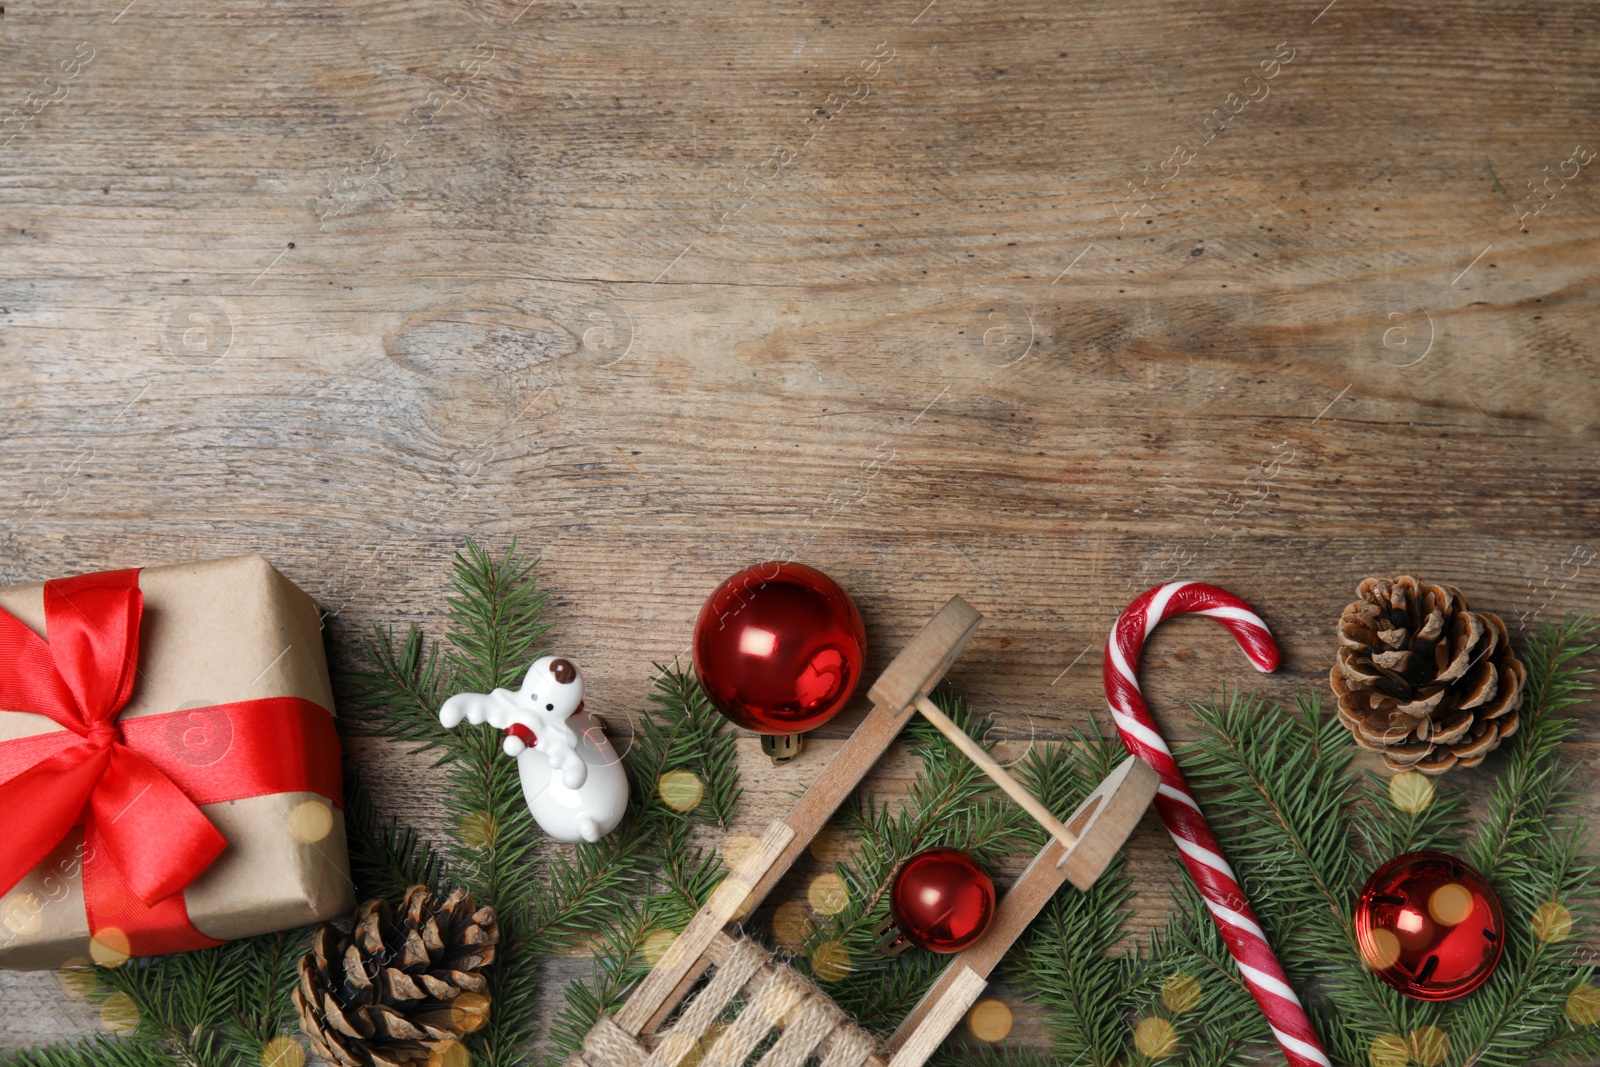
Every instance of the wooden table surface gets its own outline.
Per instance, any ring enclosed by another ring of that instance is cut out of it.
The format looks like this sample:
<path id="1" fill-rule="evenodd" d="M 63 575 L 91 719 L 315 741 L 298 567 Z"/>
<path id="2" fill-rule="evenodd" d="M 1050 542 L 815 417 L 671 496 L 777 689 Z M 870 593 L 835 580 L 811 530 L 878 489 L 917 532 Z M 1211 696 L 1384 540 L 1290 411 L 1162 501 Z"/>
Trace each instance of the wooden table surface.
<path id="1" fill-rule="evenodd" d="M 684 651 L 698 604 L 722 576 L 765 557 L 796 556 L 836 576 L 863 609 L 874 671 L 941 601 L 960 591 L 988 618 L 952 679 L 1016 741 L 1057 736 L 1101 707 L 1100 646 L 1118 610 L 1146 586 L 1177 577 L 1216 581 L 1253 601 L 1285 644 L 1287 668 L 1260 683 L 1277 698 L 1324 687 L 1334 621 L 1361 576 L 1409 572 L 1456 584 L 1516 630 L 1573 611 L 1600 611 L 1599 345 L 1600 167 L 1600 35 L 1587 4 L 1082 0 L 737 3 L 486 0 L 419 2 L 12 0 L 0 15 L 0 510 L 0 582 L 259 550 L 323 604 L 336 669 L 372 624 L 440 624 L 449 558 L 469 536 L 542 554 L 560 646 L 583 663 L 597 707 L 621 719 L 642 705 L 652 663 Z M 1184 701 L 1253 675 L 1221 629 L 1196 620 L 1165 627 L 1146 658 L 1154 704 L 1174 736 L 1185 735 Z M 0 1048 L 95 1030 L 94 1014 L 44 975 L 0 974 Z M 349 743 L 389 810 L 443 835 L 429 773 L 381 741 Z M 748 740 L 745 821 L 759 827 L 821 766 L 831 743 L 781 775 L 764 774 Z M 1149 816 L 1132 844 L 1144 926 L 1163 915 L 1169 843 Z M 1572 754 L 1600 793 L 1600 717 L 1591 703 Z M 875 786 L 890 791 L 912 768 L 902 754 Z M 1016 1038 L 1040 1040 L 1036 1016 L 1022 1012 Z M 860 709 L 822 731 L 843 738 Z"/>

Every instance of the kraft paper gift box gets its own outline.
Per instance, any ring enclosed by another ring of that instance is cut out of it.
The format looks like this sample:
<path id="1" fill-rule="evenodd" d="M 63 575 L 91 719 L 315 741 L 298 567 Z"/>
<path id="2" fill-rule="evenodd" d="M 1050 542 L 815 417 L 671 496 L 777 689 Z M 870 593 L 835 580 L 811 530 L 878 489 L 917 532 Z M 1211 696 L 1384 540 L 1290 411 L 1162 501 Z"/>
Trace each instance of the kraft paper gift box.
<path id="1" fill-rule="evenodd" d="M 316 603 L 257 555 L 96 575 L 0 589 L 0 698 L 0 947 L 0 967 L 46 969 L 77 957 L 104 962 L 194 948 L 347 914 L 354 902 L 347 856 L 332 698 Z"/>

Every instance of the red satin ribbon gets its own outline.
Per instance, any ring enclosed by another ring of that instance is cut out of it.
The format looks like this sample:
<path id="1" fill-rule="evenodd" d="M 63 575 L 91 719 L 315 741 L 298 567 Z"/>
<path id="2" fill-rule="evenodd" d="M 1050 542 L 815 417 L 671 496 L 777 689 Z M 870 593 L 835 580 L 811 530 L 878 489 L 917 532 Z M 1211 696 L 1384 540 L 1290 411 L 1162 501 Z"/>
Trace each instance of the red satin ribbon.
<path id="1" fill-rule="evenodd" d="M 83 885 L 91 933 L 115 926 L 127 936 L 134 956 L 217 945 L 191 924 L 182 892 L 228 845 L 197 805 L 295 791 L 316 792 L 343 806 L 337 737 L 329 711 L 301 698 L 268 698 L 117 721 L 137 678 L 138 638 L 143 605 L 136 569 L 50 581 L 43 588 L 48 643 L 10 614 L 0 609 L 0 709 L 44 714 L 66 729 L 0 743 L 0 807 L 11 830 L 0 844 L 0 894 L 8 891 L 81 823 L 84 827 Z"/>

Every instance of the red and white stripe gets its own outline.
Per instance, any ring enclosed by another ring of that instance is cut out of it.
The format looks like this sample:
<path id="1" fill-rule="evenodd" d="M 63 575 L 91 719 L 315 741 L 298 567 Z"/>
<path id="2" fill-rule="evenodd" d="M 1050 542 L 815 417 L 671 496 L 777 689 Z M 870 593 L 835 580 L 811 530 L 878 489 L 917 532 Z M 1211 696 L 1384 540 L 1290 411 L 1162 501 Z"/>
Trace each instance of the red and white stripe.
<path id="1" fill-rule="evenodd" d="M 1142 697 L 1136 670 L 1144 642 L 1162 620 L 1174 615 L 1190 613 L 1214 617 L 1231 631 L 1254 666 L 1264 673 L 1276 669 L 1281 654 L 1262 620 L 1243 601 L 1218 587 L 1194 582 L 1174 582 L 1153 588 L 1136 599 L 1120 616 L 1108 641 L 1104 664 L 1104 682 L 1109 706 L 1125 748 L 1157 771 L 1162 781 L 1154 801 L 1231 954 L 1292 1067 L 1331 1067 L 1299 999 L 1289 983 L 1212 831 Z"/>

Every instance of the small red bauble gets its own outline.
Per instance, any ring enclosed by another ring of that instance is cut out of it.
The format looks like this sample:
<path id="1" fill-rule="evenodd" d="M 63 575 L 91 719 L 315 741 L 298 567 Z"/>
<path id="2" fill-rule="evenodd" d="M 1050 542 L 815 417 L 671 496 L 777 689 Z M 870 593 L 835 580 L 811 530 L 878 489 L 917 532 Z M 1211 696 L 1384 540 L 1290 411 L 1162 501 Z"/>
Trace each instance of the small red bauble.
<path id="1" fill-rule="evenodd" d="M 837 583 L 818 570 L 795 562 L 770 562 L 745 569 L 722 582 L 704 604 L 696 622 L 692 647 L 694 668 L 710 702 L 736 724 L 764 735 L 801 734 L 825 723 L 842 709 L 860 680 L 865 653 L 865 630 L 853 601 Z"/>
<path id="2" fill-rule="evenodd" d="M 1444 853 L 1424 851 L 1405 854 L 1384 864 L 1367 881 L 1358 899 L 1354 928 L 1363 957 L 1383 981 L 1409 997 L 1429 1001 L 1453 1000 L 1476 989 L 1486 981 L 1499 962 L 1504 946 L 1504 919 L 1496 894 L 1483 877 L 1464 863 Z"/>
<path id="3" fill-rule="evenodd" d="M 906 862 L 893 881 L 889 899 L 896 927 L 904 938 L 936 953 L 954 953 L 969 947 L 985 933 L 995 913 L 996 895 L 991 878 L 970 855 L 954 849 L 934 848 L 919 853 Z"/>

